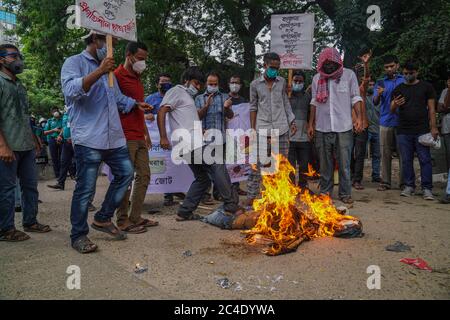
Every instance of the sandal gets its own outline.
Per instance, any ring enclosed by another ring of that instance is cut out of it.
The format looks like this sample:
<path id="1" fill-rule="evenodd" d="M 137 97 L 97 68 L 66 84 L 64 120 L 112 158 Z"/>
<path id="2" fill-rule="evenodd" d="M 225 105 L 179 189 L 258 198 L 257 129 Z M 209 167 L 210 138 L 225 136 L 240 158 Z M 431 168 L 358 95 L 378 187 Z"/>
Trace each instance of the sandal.
<path id="1" fill-rule="evenodd" d="M 91 226 L 92 228 L 100 232 L 106 233 L 112 236 L 117 240 L 124 240 L 127 238 L 126 234 L 119 229 L 112 223 L 106 226 L 101 226 L 95 225 L 95 222 L 91 224 Z"/>
<path id="2" fill-rule="evenodd" d="M 156 227 L 154 226 L 159 226 L 159 222 L 150 220 L 148 219 L 144 219 L 141 223 L 137 224 L 137 226 L 141 226 L 145 228 Z"/>
<path id="3" fill-rule="evenodd" d="M 30 239 L 30 236 L 29 236 L 23 232 L 20 231 L 15 229 L 11 229 L 11 230 L 4 232 L 0 232 L 0 241 L 13 242 L 20 242 L 25 241 Z"/>
<path id="4" fill-rule="evenodd" d="M 189 221 L 197 221 L 202 219 L 202 216 L 201 216 L 197 214 L 193 214 L 189 216 L 185 216 L 179 215 L 177 216 L 176 221 L 180 222 Z"/>
<path id="5" fill-rule="evenodd" d="M 350 197 L 343 197 L 339 199 L 341 200 L 340 201 L 344 203 L 345 204 L 353 204 L 354 202 L 354 200 Z"/>
<path id="6" fill-rule="evenodd" d="M 86 254 L 95 252 L 98 248 L 98 246 L 96 245 L 85 236 L 83 236 L 76 240 L 72 245 L 72 247 L 80 253 L 82 254 Z"/>
<path id="7" fill-rule="evenodd" d="M 43 233 L 47 233 L 53 230 L 47 225 L 43 225 L 39 223 L 36 223 L 36 224 L 26 227 L 24 225 L 24 231 L 26 232 Z"/>
<path id="8" fill-rule="evenodd" d="M 366 189 L 361 185 L 362 184 L 358 182 L 354 182 L 353 185 L 353 187 L 357 190 L 362 190 Z"/>
<path id="9" fill-rule="evenodd" d="M 383 191 L 381 192 L 386 191 L 387 191 L 391 189 L 390 186 L 383 184 L 382 184 L 378 187 L 377 191 Z"/>
<path id="10" fill-rule="evenodd" d="M 145 227 L 138 225 L 134 225 L 132 224 L 125 228 L 120 228 L 120 230 L 126 233 L 133 234 L 141 234 L 146 232 L 147 231 Z"/>

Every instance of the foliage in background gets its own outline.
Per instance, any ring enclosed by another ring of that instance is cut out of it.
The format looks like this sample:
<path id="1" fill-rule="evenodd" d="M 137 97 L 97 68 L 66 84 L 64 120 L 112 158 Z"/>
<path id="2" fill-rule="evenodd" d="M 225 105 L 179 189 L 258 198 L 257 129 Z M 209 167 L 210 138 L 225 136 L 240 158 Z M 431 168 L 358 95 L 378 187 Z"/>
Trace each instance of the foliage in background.
<path id="1" fill-rule="evenodd" d="M 196 64 L 206 72 L 213 70 L 221 72 L 224 81 L 233 74 L 241 74 L 247 86 L 261 66 L 254 45 L 260 45 L 265 53 L 271 45 L 265 36 L 269 31 L 271 14 L 312 12 L 316 15 L 315 39 L 315 63 L 319 52 L 324 46 L 335 45 L 345 53 L 345 65 L 350 68 L 356 63 L 359 51 L 365 47 L 374 49 L 373 72 L 377 77 L 382 75 L 382 56 L 387 53 L 397 54 L 403 60 L 414 58 L 420 65 L 422 78 L 431 81 L 440 89 L 448 73 L 450 62 L 450 33 L 450 4 L 445 0 L 426 1 L 422 0 L 317 0 L 313 1 L 299 0 L 137 0 L 138 24 L 138 38 L 149 46 L 150 54 L 149 69 L 144 75 L 147 94 L 155 90 L 155 77 L 162 72 L 169 72 L 176 83 L 186 66 Z M 50 106 L 62 107 L 63 101 L 60 91 L 60 69 L 66 57 L 80 52 L 84 47 L 81 36 L 86 34 L 86 30 L 69 30 L 65 25 L 72 13 L 67 13 L 67 7 L 74 4 L 74 0 L 8 0 L 4 2 L 17 12 L 19 24 L 17 30 L 27 62 L 27 70 L 21 77 L 28 87 L 33 112 L 47 114 Z M 382 16 L 382 32 L 370 32 L 366 25 L 368 16 L 366 12 L 368 5 L 380 5 Z M 126 43 L 121 43 L 116 50 L 116 60 L 119 64 L 124 59 L 123 50 Z M 313 71 L 308 73 L 308 79 L 313 75 Z"/>

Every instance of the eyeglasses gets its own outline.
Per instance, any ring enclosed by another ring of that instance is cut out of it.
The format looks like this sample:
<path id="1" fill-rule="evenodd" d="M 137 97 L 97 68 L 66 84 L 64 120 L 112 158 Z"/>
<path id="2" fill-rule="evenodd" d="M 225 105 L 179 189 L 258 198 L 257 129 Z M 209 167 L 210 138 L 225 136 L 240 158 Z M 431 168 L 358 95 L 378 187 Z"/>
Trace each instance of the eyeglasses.
<path id="1" fill-rule="evenodd" d="M 24 60 L 24 56 L 21 54 L 17 52 L 12 52 L 14 53 L 8 53 L 0 55 L 0 57 L 11 57 L 15 59 L 20 58 L 22 60 Z"/>

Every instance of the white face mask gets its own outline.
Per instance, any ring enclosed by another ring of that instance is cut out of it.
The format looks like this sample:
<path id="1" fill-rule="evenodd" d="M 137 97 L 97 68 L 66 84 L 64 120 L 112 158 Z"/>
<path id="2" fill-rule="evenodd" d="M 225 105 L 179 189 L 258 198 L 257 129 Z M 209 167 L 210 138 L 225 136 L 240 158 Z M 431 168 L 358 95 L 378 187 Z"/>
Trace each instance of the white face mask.
<path id="1" fill-rule="evenodd" d="M 217 93 L 219 90 L 220 89 L 216 86 L 212 86 L 208 85 L 207 88 L 208 93 L 213 94 Z"/>
<path id="2" fill-rule="evenodd" d="M 58 112 L 56 112 L 53 114 L 54 118 L 59 118 L 60 117 L 60 113 Z"/>
<path id="3" fill-rule="evenodd" d="M 237 84 L 230 84 L 229 87 L 230 87 L 230 91 L 233 93 L 238 93 L 240 91 L 241 87 L 241 85 Z"/>
<path id="4" fill-rule="evenodd" d="M 194 97 L 198 94 L 198 90 L 195 86 L 191 84 L 188 88 L 187 86 L 187 92 L 193 97 Z"/>
<path id="5" fill-rule="evenodd" d="M 137 61 L 137 62 L 133 64 L 133 69 L 136 73 L 140 74 L 144 72 L 146 69 L 146 61 L 144 60 L 140 61 Z"/>

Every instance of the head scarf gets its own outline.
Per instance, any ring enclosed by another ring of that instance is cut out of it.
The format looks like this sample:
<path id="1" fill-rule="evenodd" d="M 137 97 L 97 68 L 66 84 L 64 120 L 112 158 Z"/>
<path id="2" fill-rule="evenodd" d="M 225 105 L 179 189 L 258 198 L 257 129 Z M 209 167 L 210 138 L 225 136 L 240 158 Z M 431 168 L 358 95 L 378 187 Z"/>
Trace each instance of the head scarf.
<path id="1" fill-rule="evenodd" d="M 319 72 L 320 76 L 318 83 L 316 99 L 319 103 L 325 103 L 329 96 L 328 80 L 331 79 L 336 80 L 336 83 L 339 83 L 343 73 L 343 62 L 339 52 L 336 48 L 328 47 L 323 50 L 319 56 L 318 67 L 317 71 Z M 323 66 L 326 61 L 331 61 L 339 64 L 339 68 L 332 74 L 328 74 L 323 71 Z"/>

